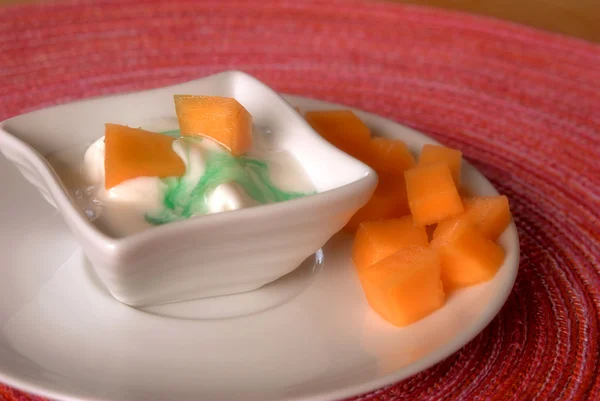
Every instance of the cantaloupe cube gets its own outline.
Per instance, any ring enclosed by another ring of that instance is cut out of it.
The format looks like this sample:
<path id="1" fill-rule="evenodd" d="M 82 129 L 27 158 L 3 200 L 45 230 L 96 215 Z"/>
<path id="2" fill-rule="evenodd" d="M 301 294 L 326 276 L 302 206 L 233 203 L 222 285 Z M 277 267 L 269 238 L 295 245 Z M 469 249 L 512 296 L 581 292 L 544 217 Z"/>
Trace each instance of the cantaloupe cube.
<path id="1" fill-rule="evenodd" d="M 166 135 L 115 124 L 105 124 L 105 188 L 109 189 L 129 179 L 145 176 L 157 176 L 163 178 L 171 176 L 180 176 L 184 174 L 186 169 L 185 164 L 172 148 L 172 144 L 175 139 Z"/>
<path id="2" fill-rule="evenodd" d="M 441 269 L 440 258 L 435 250 L 423 247 L 405 247 L 362 272 L 359 277 L 367 299 L 371 307 L 385 319 L 396 326 L 405 326 L 419 320 L 428 315 L 443 305 L 445 296 L 441 279 Z"/>
<path id="3" fill-rule="evenodd" d="M 465 210 L 464 215 L 475 227 L 479 231 L 487 238 L 494 240 L 498 238 L 510 223 L 511 215 L 507 196 L 478 197 L 463 198 L 463 202 Z"/>
<path id="4" fill-rule="evenodd" d="M 344 228 L 344 232 L 355 233 L 362 222 L 369 221 L 375 221 L 405 216 L 410 213 L 406 191 L 406 186 L 402 177 L 396 177 L 389 175 L 380 175 L 378 185 L 371 198 L 363 207 L 356 212 Z"/>
<path id="5" fill-rule="evenodd" d="M 442 281 L 447 292 L 459 288 L 476 284 L 490 280 L 497 272 L 502 265 L 505 257 L 505 251 L 490 239 L 486 238 L 467 220 L 462 217 L 439 223 L 434 233 L 431 247 L 438 250 L 442 265 Z"/>
<path id="6" fill-rule="evenodd" d="M 316 131 L 325 139 L 343 151 L 356 158 L 364 162 L 368 160 L 368 150 L 371 133 L 368 127 L 350 110 L 327 110 L 325 111 L 309 111 L 305 113 L 305 119 L 312 127 Z"/>
<path id="7" fill-rule="evenodd" d="M 174 95 L 176 112 L 179 122 L 181 135 L 196 136 L 206 136 L 216 141 L 226 148 L 234 155 L 241 155 L 247 152 L 252 146 L 252 116 L 236 99 L 226 97 L 210 96 Z"/>
<path id="8" fill-rule="evenodd" d="M 355 233 L 358 229 L 361 223 L 368 221 L 377 221 L 391 218 L 393 216 L 396 206 L 394 198 L 380 193 L 376 189 L 370 200 L 354 214 L 343 229 L 345 231 L 349 233 Z"/>
<path id="9" fill-rule="evenodd" d="M 464 208 L 451 174 L 447 162 L 442 161 L 429 164 L 419 165 L 405 172 L 406 183 L 408 200 L 411 212 L 417 224 L 422 225 L 427 225 L 436 223 L 459 214 L 463 212 Z"/>
<path id="10" fill-rule="evenodd" d="M 462 152 L 458 150 L 438 145 L 425 144 L 422 149 L 419 158 L 419 165 L 433 163 L 441 161 L 446 161 L 452 174 L 453 179 L 457 186 L 461 186 L 461 176 Z"/>
<path id="11" fill-rule="evenodd" d="M 355 265 L 358 270 L 363 270 L 370 267 L 374 264 L 387 257 L 404 247 L 409 246 L 421 246 L 426 247 L 429 243 L 424 227 L 415 225 L 412 216 L 406 216 L 399 219 L 394 219 L 372 222 L 365 222 L 361 224 L 356 234 L 354 241 L 352 253 L 352 258 Z"/>
<path id="12" fill-rule="evenodd" d="M 370 156 L 368 163 L 374 170 L 381 174 L 391 174 L 399 176 L 403 175 L 404 171 L 415 166 L 416 162 L 414 157 L 404 142 L 397 140 L 380 137 L 373 137 L 370 142 L 369 146 Z"/>
<path id="13" fill-rule="evenodd" d="M 388 196 L 394 199 L 394 210 L 391 216 L 393 218 L 399 218 L 410 214 L 405 178 L 402 175 L 398 176 L 383 174 L 379 174 L 379 184 L 378 182 L 379 193 L 383 196 Z"/>

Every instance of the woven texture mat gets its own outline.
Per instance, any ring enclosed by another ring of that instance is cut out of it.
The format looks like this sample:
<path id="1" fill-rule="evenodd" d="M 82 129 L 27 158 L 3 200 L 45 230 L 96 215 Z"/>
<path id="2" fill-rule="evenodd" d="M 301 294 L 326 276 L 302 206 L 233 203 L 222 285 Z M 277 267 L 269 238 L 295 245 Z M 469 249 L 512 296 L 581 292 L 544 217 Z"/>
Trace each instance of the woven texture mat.
<path id="1" fill-rule="evenodd" d="M 360 398 L 388 400 L 479 399 L 600 400 L 600 348 L 599 344 L 600 276 L 600 47 L 498 21 L 383 2 L 343 0 L 237 1 L 77 1 L 59 5 L 33 5 L 0 9 L 0 120 L 20 113 L 81 98 L 165 86 L 235 67 L 254 75 L 280 91 L 334 101 L 371 111 L 422 131 L 459 149 L 509 198 L 521 238 L 522 260 L 515 288 L 502 311 L 484 332 L 460 351 L 422 374 Z M 0 400 L 39 399 L 0 385 Z"/>

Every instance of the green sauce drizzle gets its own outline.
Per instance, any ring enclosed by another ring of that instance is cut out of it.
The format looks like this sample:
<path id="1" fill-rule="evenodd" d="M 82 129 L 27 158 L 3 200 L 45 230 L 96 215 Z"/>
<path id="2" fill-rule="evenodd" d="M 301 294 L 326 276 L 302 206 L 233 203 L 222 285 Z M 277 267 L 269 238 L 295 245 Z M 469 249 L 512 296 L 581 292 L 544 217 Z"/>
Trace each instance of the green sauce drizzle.
<path id="1" fill-rule="evenodd" d="M 180 138 L 180 131 L 179 129 L 175 129 L 173 130 L 172 130 L 161 132 L 162 134 L 167 135 L 173 137 L 177 138 L 176 139 Z M 196 139 L 201 140 L 202 140 L 201 136 Z"/>
<path id="2" fill-rule="evenodd" d="M 295 199 L 309 194 L 291 191 L 284 191 L 275 186 L 270 177 L 268 164 L 263 161 L 244 156 L 236 157 L 227 152 L 220 152 L 205 150 L 206 164 L 204 173 L 199 181 L 193 187 L 186 182 L 185 177 L 169 177 L 162 180 L 166 185 L 163 201 L 163 207 L 160 211 L 146 214 L 145 218 L 150 224 L 159 225 L 188 218 L 197 214 L 204 214 L 208 213 L 207 196 L 220 185 L 226 183 L 237 183 L 246 193 L 250 197 L 260 204 L 265 204 Z M 174 130 L 163 133 L 172 136 L 179 135 L 179 131 Z"/>

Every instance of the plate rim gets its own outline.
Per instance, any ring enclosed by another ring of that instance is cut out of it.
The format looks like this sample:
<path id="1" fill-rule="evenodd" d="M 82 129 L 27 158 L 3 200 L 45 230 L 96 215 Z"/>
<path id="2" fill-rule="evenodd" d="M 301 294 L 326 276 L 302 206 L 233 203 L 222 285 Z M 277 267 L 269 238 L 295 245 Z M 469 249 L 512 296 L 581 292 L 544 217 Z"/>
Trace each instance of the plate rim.
<path id="1" fill-rule="evenodd" d="M 278 397 L 283 401 L 328 401 L 360 396 L 396 383 L 409 378 L 435 365 L 458 351 L 471 341 L 487 327 L 498 314 L 505 304 L 513 289 L 519 269 L 520 259 L 520 242 L 514 219 L 512 219 L 507 231 L 511 231 L 510 242 L 516 253 L 516 259 L 513 267 L 510 271 L 508 277 L 492 300 L 493 304 L 483 312 L 479 320 L 475 322 L 466 330 L 462 331 L 462 335 L 454 338 L 443 346 L 435 349 L 423 357 L 412 362 L 400 369 L 372 380 L 341 388 L 336 388 L 326 391 L 313 391 L 300 398 L 296 397 Z M 77 395 L 78 391 L 63 390 L 45 387 L 30 380 L 25 380 L 9 373 L 0 366 L 0 383 L 27 393 L 52 399 L 70 401 L 116 401 L 115 398 L 98 397 L 84 394 Z M 311 97 L 285 93 L 279 93 L 284 100 L 293 105 L 295 101 L 306 102 L 314 102 L 324 106 L 349 109 L 355 112 L 360 116 L 368 116 L 368 118 L 382 120 L 395 126 L 399 129 L 407 131 L 430 143 L 439 144 L 436 140 L 421 132 L 385 117 L 340 103 L 329 102 Z M 492 183 L 477 169 L 469 163 L 465 161 L 472 168 L 478 172 L 488 184 L 496 190 Z"/>

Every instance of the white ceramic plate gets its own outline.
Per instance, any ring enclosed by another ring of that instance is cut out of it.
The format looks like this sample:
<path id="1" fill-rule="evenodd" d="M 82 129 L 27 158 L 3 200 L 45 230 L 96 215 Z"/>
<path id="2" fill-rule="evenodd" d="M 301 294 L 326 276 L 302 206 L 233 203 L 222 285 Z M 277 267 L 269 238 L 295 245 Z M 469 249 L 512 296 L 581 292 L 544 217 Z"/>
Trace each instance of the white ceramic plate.
<path id="1" fill-rule="evenodd" d="M 368 308 L 350 260 L 351 237 L 339 233 L 317 254 L 289 275 L 254 292 L 137 310 L 115 301 L 96 278 L 62 219 L 16 171 L 9 163 L 0 156 L 0 185 L 3 189 L 0 201 L 0 381 L 27 391 L 58 399 L 89 400 L 297 400 L 333 400 L 360 394 L 408 377 L 431 366 L 459 349 L 480 332 L 500 310 L 512 288 L 518 268 L 519 246 L 515 225 L 511 224 L 499 241 L 507 252 L 506 262 L 492 281 L 453 294 L 442 309 L 406 328 L 394 328 Z M 358 112 L 359 116 L 378 134 L 405 140 L 414 151 L 433 140 L 419 133 L 372 114 Z M 492 195 L 497 193 L 490 183 L 470 165 L 465 164 L 464 181 L 477 194 Z M 288 95 L 289 101 L 305 110 L 335 107 L 323 102 Z"/>

